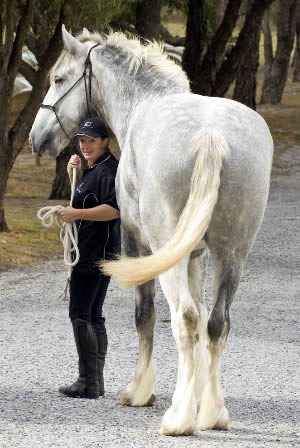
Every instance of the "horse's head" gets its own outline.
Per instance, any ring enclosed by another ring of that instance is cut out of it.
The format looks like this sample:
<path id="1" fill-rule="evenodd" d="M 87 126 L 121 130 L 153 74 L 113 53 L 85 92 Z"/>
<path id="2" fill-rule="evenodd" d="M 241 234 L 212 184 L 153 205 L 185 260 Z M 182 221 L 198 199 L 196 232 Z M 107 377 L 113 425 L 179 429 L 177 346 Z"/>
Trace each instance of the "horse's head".
<path id="1" fill-rule="evenodd" d="M 90 81 L 89 76 L 89 66 L 85 63 L 91 47 L 96 43 L 91 41 L 89 32 L 85 29 L 80 37 L 81 41 L 69 34 L 63 25 L 62 29 L 64 49 L 50 73 L 50 87 L 46 95 L 33 124 L 30 134 L 30 140 L 33 152 L 39 154 L 48 151 L 51 155 L 56 156 L 68 145 L 72 136 L 81 122 L 91 115 L 96 115 L 92 102 L 89 96 Z"/>

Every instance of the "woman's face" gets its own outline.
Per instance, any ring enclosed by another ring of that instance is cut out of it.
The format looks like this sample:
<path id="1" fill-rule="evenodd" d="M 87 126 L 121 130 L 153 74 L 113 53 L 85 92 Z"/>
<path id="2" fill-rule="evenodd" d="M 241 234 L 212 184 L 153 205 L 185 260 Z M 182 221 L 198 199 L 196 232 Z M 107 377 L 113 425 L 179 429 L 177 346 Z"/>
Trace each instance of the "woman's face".
<path id="1" fill-rule="evenodd" d="M 79 136 L 79 144 L 80 150 L 83 156 L 87 161 L 89 167 L 93 165 L 98 158 L 105 152 L 108 144 L 108 138 L 103 139 L 100 137 L 93 138 L 86 136 Z"/>

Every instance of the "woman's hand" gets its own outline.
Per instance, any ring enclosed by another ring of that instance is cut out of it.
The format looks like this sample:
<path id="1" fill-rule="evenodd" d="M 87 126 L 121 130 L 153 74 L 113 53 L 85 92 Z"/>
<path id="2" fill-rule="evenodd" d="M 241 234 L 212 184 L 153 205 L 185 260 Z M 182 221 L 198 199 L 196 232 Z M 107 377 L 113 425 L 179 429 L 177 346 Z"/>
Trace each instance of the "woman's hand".
<path id="1" fill-rule="evenodd" d="M 76 167 L 77 169 L 77 173 L 80 172 L 81 168 L 81 159 L 78 155 L 74 154 L 75 155 L 72 155 L 68 163 L 67 167 L 67 171 L 71 181 L 73 173 L 73 167 Z"/>
<path id="2" fill-rule="evenodd" d="M 79 214 L 79 209 L 76 209 L 70 206 L 68 206 L 58 211 L 57 210 L 56 215 L 64 222 L 70 223 L 77 219 L 80 219 Z"/>

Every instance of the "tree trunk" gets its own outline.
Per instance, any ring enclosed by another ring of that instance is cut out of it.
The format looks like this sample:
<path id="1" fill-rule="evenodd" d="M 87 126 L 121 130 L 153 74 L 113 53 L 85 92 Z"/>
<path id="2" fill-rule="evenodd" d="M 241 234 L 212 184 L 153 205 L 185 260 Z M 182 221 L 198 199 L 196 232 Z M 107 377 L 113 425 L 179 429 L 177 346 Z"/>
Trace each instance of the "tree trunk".
<path id="1" fill-rule="evenodd" d="M 211 42 L 201 62 L 201 57 L 205 43 L 206 33 L 206 19 L 203 12 L 203 6 L 204 2 L 199 2 L 196 0 L 190 0 L 189 7 L 189 15 L 191 15 L 191 22 L 187 22 L 187 34 L 186 41 L 188 38 L 188 32 L 190 35 L 189 39 L 194 49 L 194 58 L 190 60 L 190 52 L 185 50 L 183 57 L 187 61 L 183 67 L 186 71 L 191 81 L 191 90 L 195 93 L 203 95 L 211 95 L 215 82 L 217 70 L 223 57 L 226 48 L 226 44 L 231 35 L 237 20 L 240 6 L 242 0 L 229 0 L 223 20 Z M 201 16 L 199 21 L 199 13 L 200 3 L 202 6 Z M 194 26 L 189 30 L 190 23 Z"/>
<path id="2" fill-rule="evenodd" d="M 277 47 L 274 59 L 270 70 L 264 80 L 261 100 L 261 104 L 277 104 L 281 102 L 284 88 L 287 80 L 291 54 L 293 46 L 296 28 L 296 20 L 298 13 L 298 9 L 300 6 L 300 0 L 280 0 L 280 6 L 278 15 L 277 30 Z"/>
<path id="3" fill-rule="evenodd" d="M 8 167 L 7 167 L 3 157 L 1 157 L 0 162 L 1 160 L 0 169 L 0 232 L 8 232 L 8 227 L 5 218 L 4 201 L 4 197 L 6 190 L 9 173 Z"/>
<path id="4" fill-rule="evenodd" d="M 293 82 L 300 82 L 300 6 L 298 9 L 297 23 L 296 26 L 296 45 L 294 58 L 293 69 Z"/>
<path id="5" fill-rule="evenodd" d="M 151 39 L 159 40 L 161 26 L 160 22 L 161 4 L 161 0 L 142 0 L 137 3 L 136 10 L 136 30 L 140 36 L 146 39 Z"/>
<path id="6" fill-rule="evenodd" d="M 262 24 L 262 29 L 264 37 L 264 78 L 268 75 L 271 69 L 273 62 L 273 49 L 272 36 L 269 19 L 269 11 L 268 9 L 265 13 Z"/>
<path id="7" fill-rule="evenodd" d="M 204 12 L 204 0 L 189 0 L 188 5 L 188 12 L 186 30 L 185 49 L 182 58 L 182 68 L 188 75 L 191 85 L 191 90 L 194 91 L 194 86 L 198 80 L 199 76 L 201 57 L 203 51 L 206 38 L 206 24 Z"/>
<path id="8" fill-rule="evenodd" d="M 34 0 L 26 0 L 23 5 L 23 13 L 22 17 L 16 14 L 17 5 L 15 0 L 12 0 L 1 5 L 0 16 L 1 29 L 0 38 L 0 171 L 0 231 L 8 231 L 8 227 L 5 219 L 4 206 L 4 196 L 6 191 L 8 178 L 16 157 L 8 130 L 10 106 L 13 91 L 14 83 L 22 57 L 22 49 L 26 32 L 29 27 L 30 22 L 33 12 Z"/>
<path id="9" fill-rule="evenodd" d="M 220 24 L 221 25 L 228 2 L 228 0 L 215 0 L 214 13 L 214 23 L 212 24 L 214 32 L 215 31 L 219 28 Z"/>
<path id="10" fill-rule="evenodd" d="M 244 24 L 240 33 L 239 34 L 236 44 L 228 55 L 217 74 L 216 81 L 212 94 L 214 96 L 224 96 L 230 86 L 234 80 L 240 61 L 243 57 L 245 51 L 248 45 L 249 37 L 256 33 L 257 26 L 261 24 L 265 12 L 275 0 L 254 0 L 253 4 L 246 16 Z"/>
<path id="11" fill-rule="evenodd" d="M 67 165 L 70 158 L 74 151 L 72 147 L 68 146 L 56 159 L 56 175 L 54 181 L 52 185 L 52 189 L 49 198 L 50 200 L 57 199 L 70 200 L 71 194 L 71 190 L 69 177 L 67 174 Z"/>
<path id="12" fill-rule="evenodd" d="M 259 22 L 256 22 L 256 29 L 254 28 L 252 33 L 249 36 L 248 44 L 239 63 L 235 80 L 235 87 L 233 99 L 242 103 L 255 110 L 256 110 L 256 88 L 257 84 L 256 80 L 256 76 L 259 63 L 259 46 L 261 26 Z"/>
<path id="13" fill-rule="evenodd" d="M 7 188 L 7 184 L 9 176 L 14 164 L 15 160 L 15 156 L 11 155 L 14 153 L 13 148 L 9 146 L 8 142 L 4 140 L 2 142 L 0 154 L 0 232 L 8 232 L 9 230 L 5 218 L 4 202 L 4 198 Z"/>

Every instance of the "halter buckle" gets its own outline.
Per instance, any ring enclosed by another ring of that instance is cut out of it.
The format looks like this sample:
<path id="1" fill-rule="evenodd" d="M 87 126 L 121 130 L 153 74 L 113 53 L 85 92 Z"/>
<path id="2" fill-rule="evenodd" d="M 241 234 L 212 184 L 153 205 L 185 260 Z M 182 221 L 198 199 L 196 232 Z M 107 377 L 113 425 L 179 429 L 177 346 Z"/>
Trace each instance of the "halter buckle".
<path id="1" fill-rule="evenodd" d="M 44 104 L 42 103 L 40 106 L 40 108 L 42 108 L 50 110 L 55 111 L 55 106 Z"/>

